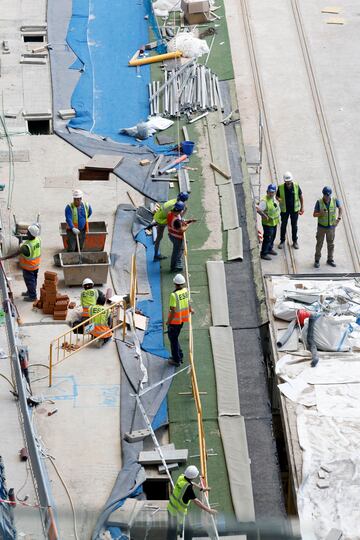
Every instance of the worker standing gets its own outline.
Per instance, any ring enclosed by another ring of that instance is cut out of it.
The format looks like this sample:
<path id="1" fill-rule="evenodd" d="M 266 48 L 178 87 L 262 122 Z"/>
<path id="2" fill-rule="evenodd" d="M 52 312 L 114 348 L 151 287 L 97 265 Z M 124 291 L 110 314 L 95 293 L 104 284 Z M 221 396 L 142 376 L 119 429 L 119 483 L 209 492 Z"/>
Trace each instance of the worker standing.
<path id="1" fill-rule="evenodd" d="M 184 249 L 184 234 L 190 224 L 196 222 L 196 219 L 184 220 L 182 214 L 185 209 L 185 204 L 179 200 L 174 206 L 173 210 L 167 214 L 167 222 L 169 238 L 173 245 L 170 267 L 171 271 L 183 271 L 182 260 Z"/>
<path id="2" fill-rule="evenodd" d="M 91 322 L 95 327 L 89 333 L 95 338 L 102 337 L 97 340 L 98 347 L 101 347 L 110 340 L 112 336 L 111 325 L 111 317 L 108 312 L 104 307 L 106 301 L 104 296 L 102 296 L 97 299 L 97 302 L 95 306 L 91 306 L 89 310 L 89 316 L 91 317 L 95 315 Z"/>
<path id="3" fill-rule="evenodd" d="M 291 221 L 292 239 L 294 249 L 299 249 L 298 238 L 298 217 L 304 213 L 304 204 L 302 191 L 298 183 L 294 181 L 293 176 L 290 172 L 286 172 L 283 176 L 283 182 L 277 189 L 276 197 L 280 205 L 281 217 L 280 240 L 278 247 L 280 250 L 284 247 L 286 235 L 286 232 L 289 216 Z"/>
<path id="4" fill-rule="evenodd" d="M 23 273 L 23 278 L 28 291 L 21 293 L 25 302 L 34 302 L 37 298 L 37 282 L 38 272 L 41 260 L 41 246 L 40 229 L 38 225 L 34 224 L 28 227 L 27 232 L 27 238 L 21 245 L 17 251 L 13 253 L 1 258 L 1 260 L 6 260 L 14 257 L 19 256 L 19 263 Z"/>
<path id="5" fill-rule="evenodd" d="M 277 226 L 279 224 L 280 212 L 279 204 L 275 201 L 275 194 L 277 189 L 275 184 L 269 184 L 267 191 L 266 196 L 262 198 L 257 208 L 257 212 L 261 215 L 262 219 L 263 233 L 263 241 L 260 255 L 262 259 L 271 260 L 270 255 L 277 255 L 273 248 L 274 242 L 276 236 Z"/>
<path id="6" fill-rule="evenodd" d="M 82 250 L 85 241 L 85 237 L 89 227 L 88 222 L 89 217 L 92 215 L 92 209 L 90 205 L 82 200 L 83 194 L 81 190 L 77 189 L 73 191 L 73 202 L 67 205 L 65 209 L 65 217 L 67 226 L 66 228 L 68 245 L 67 250 L 69 252 L 77 251 L 77 236 L 79 240 L 80 249 Z"/>
<path id="7" fill-rule="evenodd" d="M 172 494 L 170 495 L 169 502 L 167 506 L 169 522 L 167 534 L 167 539 L 170 540 L 177 538 L 177 532 L 178 524 L 182 525 L 187 514 L 191 501 L 201 509 L 212 515 L 218 514 L 216 510 L 210 508 L 201 502 L 194 492 L 194 486 L 203 492 L 207 492 L 211 488 L 204 488 L 200 485 L 195 483 L 194 481 L 199 475 L 199 471 L 196 466 L 190 465 L 185 470 L 177 479 Z M 182 537 L 186 540 L 193 538 L 190 527 L 185 527 L 185 535 Z"/>
<path id="8" fill-rule="evenodd" d="M 183 357 L 183 353 L 179 341 L 179 336 L 184 323 L 189 321 L 189 317 L 190 311 L 193 312 L 189 300 L 189 292 L 185 285 L 186 281 L 183 275 L 177 274 L 174 278 L 175 290 L 170 294 L 168 320 L 167 318 L 168 337 L 170 342 L 172 358 L 169 363 L 178 367 L 182 363 Z"/>
<path id="9" fill-rule="evenodd" d="M 342 207 L 341 203 L 337 198 L 331 197 L 332 193 L 332 189 L 328 186 L 325 186 L 322 191 L 323 197 L 316 202 L 313 214 L 318 220 L 316 239 L 315 260 L 314 265 L 315 269 L 320 267 L 320 263 L 321 253 L 325 237 L 326 237 L 327 247 L 327 264 L 332 267 L 336 267 L 334 260 L 334 250 L 335 232 L 336 226 L 340 223 L 342 216 Z M 337 214 L 337 208 L 338 210 L 338 217 Z"/>
<path id="10" fill-rule="evenodd" d="M 184 203 L 188 200 L 189 196 L 188 192 L 180 192 L 176 199 L 172 199 L 160 205 L 160 208 L 155 212 L 154 217 L 154 221 L 148 228 L 149 230 L 152 226 L 156 226 L 156 239 L 154 245 L 154 261 L 159 260 L 165 259 L 167 257 L 160 255 L 159 251 L 161 242 L 167 223 L 167 218 L 168 214 L 172 211 L 176 203 L 180 201 Z M 186 208 L 185 206 L 184 213 L 185 212 Z"/>

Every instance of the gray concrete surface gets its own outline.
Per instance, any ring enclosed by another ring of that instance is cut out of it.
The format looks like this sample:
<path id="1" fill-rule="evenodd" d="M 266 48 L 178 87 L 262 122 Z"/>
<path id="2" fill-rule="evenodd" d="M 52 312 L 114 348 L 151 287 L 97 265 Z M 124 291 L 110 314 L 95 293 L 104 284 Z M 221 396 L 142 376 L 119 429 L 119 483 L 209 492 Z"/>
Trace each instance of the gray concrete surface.
<path id="1" fill-rule="evenodd" d="M 263 86 L 267 116 L 277 161 L 279 177 L 288 169 L 292 172 L 304 191 L 305 213 L 300 219 L 299 236 L 300 250 L 294 253 L 298 272 L 313 272 L 316 221 L 312 216 L 313 207 L 324 185 L 331 184 L 330 173 L 321 139 L 319 128 L 291 7 L 291 2 L 249 0 L 248 4 L 256 51 Z M 358 21 L 355 2 L 341 2 L 340 7 L 348 22 L 345 26 L 326 25 L 327 16 L 321 13 L 321 4 L 303 0 L 300 5 L 318 83 L 342 181 L 348 198 L 346 208 L 353 227 L 357 228 L 357 204 L 360 194 L 357 181 L 358 159 L 353 150 L 358 146 L 359 130 L 356 117 L 353 113 L 358 100 L 359 74 L 349 67 L 360 46 L 358 35 Z M 257 133 L 258 109 L 248 55 L 240 4 L 232 0 L 225 0 L 235 71 L 235 78 L 245 144 L 254 145 L 258 143 Z M 353 266 L 342 223 L 338 228 L 335 246 L 335 258 L 338 272 L 353 271 Z M 263 261 L 263 272 L 284 272 L 285 268 L 282 253 L 270 262 Z M 270 180 L 265 159 L 262 180 L 262 194 Z M 331 273 L 332 269 L 325 264 L 324 251 L 320 272 Z"/>

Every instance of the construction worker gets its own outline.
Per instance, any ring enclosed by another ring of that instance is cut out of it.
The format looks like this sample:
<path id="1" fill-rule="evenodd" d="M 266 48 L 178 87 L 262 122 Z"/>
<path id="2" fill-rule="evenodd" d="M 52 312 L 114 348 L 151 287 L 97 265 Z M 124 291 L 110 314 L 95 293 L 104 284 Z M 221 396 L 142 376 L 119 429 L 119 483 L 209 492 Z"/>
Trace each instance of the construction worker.
<path id="1" fill-rule="evenodd" d="M 167 506 L 169 522 L 167 536 L 167 540 L 174 540 L 177 536 L 177 529 L 178 523 L 182 525 L 184 522 L 184 518 L 187 514 L 191 500 L 197 506 L 206 512 L 213 515 L 217 514 L 216 510 L 210 508 L 201 502 L 194 492 L 194 486 L 203 492 L 207 492 L 211 488 L 204 488 L 200 485 L 195 483 L 194 481 L 199 475 L 199 471 L 196 466 L 190 465 L 185 470 L 177 479 L 172 494 L 170 495 L 169 502 Z M 190 527 L 185 527 L 185 540 L 191 539 L 193 537 Z"/>
<path id="2" fill-rule="evenodd" d="M 90 278 L 85 278 L 82 283 L 83 289 L 80 295 L 80 302 L 83 310 L 82 313 L 82 319 L 86 319 L 90 317 L 90 307 L 94 306 L 98 303 L 99 299 L 104 299 L 103 306 L 105 302 L 105 297 L 103 293 L 99 290 L 94 288 L 94 281 Z"/>
<path id="3" fill-rule="evenodd" d="M 280 216 L 280 209 L 278 204 L 275 199 L 275 194 L 277 189 L 275 184 L 269 184 L 267 191 L 266 196 L 262 198 L 257 208 L 257 212 L 261 215 L 262 219 L 263 233 L 263 239 L 261 251 L 261 258 L 267 260 L 271 260 L 270 254 L 276 256 L 277 254 L 273 247 Z"/>
<path id="4" fill-rule="evenodd" d="M 111 325 L 111 317 L 104 307 L 105 303 L 105 298 L 106 297 L 102 296 L 97 299 L 97 302 L 95 306 L 91 306 L 89 310 L 89 316 L 91 317 L 95 315 L 95 318 L 90 322 L 95 326 L 89 333 L 95 338 L 102 336 L 97 342 L 98 346 L 101 347 L 110 340 L 112 336 Z"/>
<path id="5" fill-rule="evenodd" d="M 67 205 L 65 209 L 65 217 L 67 226 L 66 228 L 68 245 L 67 250 L 69 252 L 73 252 L 78 250 L 76 237 L 78 237 L 81 251 L 83 249 L 86 233 L 88 230 L 88 220 L 92 213 L 92 209 L 90 205 L 82 200 L 83 194 L 81 190 L 77 189 L 73 191 L 73 202 Z"/>
<path id="6" fill-rule="evenodd" d="M 293 176 L 290 172 L 286 172 L 283 176 L 283 183 L 278 186 L 276 197 L 280 205 L 281 217 L 280 240 L 278 247 L 280 249 L 284 248 L 287 227 L 289 216 L 291 221 L 292 239 L 294 249 L 299 249 L 298 238 L 298 228 L 297 224 L 299 215 L 303 215 L 304 211 L 304 204 L 302 191 L 298 183 L 294 181 Z"/>
<path id="7" fill-rule="evenodd" d="M 154 261 L 161 260 L 167 257 L 160 255 L 159 250 L 161 241 L 163 237 L 163 234 L 167 224 L 167 219 L 168 213 L 172 211 L 176 203 L 180 201 L 184 203 L 188 200 L 189 196 L 188 192 L 180 192 L 176 199 L 172 199 L 160 205 L 160 208 L 155 212 L 154 217 L 154 221 L 148 228 L 149 230 L 152 226 L 156 226 L 156 239 L 154 245 Z M 183 214 L 185 213 L 186 207 L 184 208 Z"/>
<path id="8" fill-rule="evenodd" d="M 28 227 L 27 232 L 27 238 L 21 245 L 17 251 L 11 254 L 1 258 L 1 260 L 7 260 L 19 256 L 19 263 L 23 273 L 23 278 L 28 291 L 21 293 L 25 302 L 34 302 L 37 298 L 37 282 L 38 272 L 41 260 L 41 246 L 40 229 L 38 225 L 34 224 Z"/>
<path id="9" fill-rule="evenodd" d="M 172 358 L 169 361 L 170 364 L 178 367 L 183 362 L 183 353 L 179 341 L 179 336 L 184 323 L 189 321 L 189 315 L 190 311 L 193 312 L 189 302 L 189 292 L 185 285 L 186 281 L 183 275 L 177 274 L 174 278 L 175 290 L 170 294 L 169 303 L 169 310 L 167 322 L 168 336 L 170 342 Z"/>
<path id="10" fill-rule="evenodd" d="M 180 201 L 175 203 L 172 211 L 167 214 L 167 222 L 169 238 L 173 245 L 173 248 L 170 267 L 171 271 L 182 271 L 182 258 L 184 250 L 184 234 L 190 224 L 196 222 L 196 219 L 184 220 L 182 216 L 185 209 L 185 204 Z"/>
<path id="11" fill-rule="evenodd" d="M 321 252 L 325 236 L 326 238 L 328 255 L 327 256 L 327 264 L 332 267 L 336 267 L 334 260 L 334 252 L 335 230 L 336 226 L 340 223 L 342 216 L 342 206 L 340 202 L 337 198 L 331 197 L 332 193 L 332 189 L 328 186 L 325 186 L 322 191 L 323 197 L 316 202 L 313 214 L 318 220 L 316 239 L 317 240 L 316 245 L 314 267 L 319 269 L 320 265 Z M 337 210 L 338 208 L 338 217 L 337 214 Z"/>

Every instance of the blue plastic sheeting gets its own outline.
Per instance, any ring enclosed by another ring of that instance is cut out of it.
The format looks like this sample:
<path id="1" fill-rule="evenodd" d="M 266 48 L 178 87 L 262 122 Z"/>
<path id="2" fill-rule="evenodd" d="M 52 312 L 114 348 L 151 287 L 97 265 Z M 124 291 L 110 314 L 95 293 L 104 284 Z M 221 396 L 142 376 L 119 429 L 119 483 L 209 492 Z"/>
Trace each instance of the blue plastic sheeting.
<path id="1" fill-rule="evenodd" d="M 148 92 L 147 85 L 150 81 L 150 66 L 143 66 L 139 69 L 128 67 L 128 62 L 139 47 L 149 41 L 148 22 L 145 18 L 147 14 L 148 2 L 139 2 L 132 0 L 73 0 L 73 10 L 66 41 L 83 65 L 83 72 L 73 94 L 71 105 L 76 111 L 77 116 L 69 122 L 69 126 L 113 139 L 119 142 L 129 142 L 129 138 L 118 133 L 121 128 L 132 126 L 147 118 L 149 111 Z"/>
<path id="2" fill-rule="evenodd" d="M 152 295 L 153 300 L 146 300 L 138 302 L 137 306 L 141 309 L 145 316 L 149 317 L 149 323 L 141 346 L 143 350 L 164 358 L 169 358 L 169 354 L 164 345 L 164 334 L 161 295 L 160 265 L 159 261 L 153 262 L 154 252 L 154 246 L 152 236 L 147 236 L 143 229 L 136 237 L 136 241 L 141 242 L 146 248 L 147 270 L 148 279 L 151 287 Z"/>

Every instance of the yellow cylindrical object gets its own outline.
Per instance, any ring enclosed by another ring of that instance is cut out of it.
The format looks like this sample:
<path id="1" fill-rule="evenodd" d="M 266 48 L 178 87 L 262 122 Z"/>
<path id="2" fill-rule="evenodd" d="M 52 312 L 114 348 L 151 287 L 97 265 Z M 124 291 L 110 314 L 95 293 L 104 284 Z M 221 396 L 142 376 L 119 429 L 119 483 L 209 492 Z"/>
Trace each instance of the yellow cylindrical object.
<path id="1" fill-rule="evenodd" d="M 182 52 L 178 51 L 174 51 L 176 52 L 173 52 L 152 56 L 141 58 L 134 59 L 129 61 L 129 66 L 136 66 L 143 65 L 151 63 L 160 62 L 164 60 L 172 59 L 181 57 L 182 56 Z"/>

